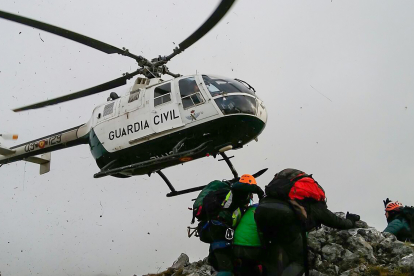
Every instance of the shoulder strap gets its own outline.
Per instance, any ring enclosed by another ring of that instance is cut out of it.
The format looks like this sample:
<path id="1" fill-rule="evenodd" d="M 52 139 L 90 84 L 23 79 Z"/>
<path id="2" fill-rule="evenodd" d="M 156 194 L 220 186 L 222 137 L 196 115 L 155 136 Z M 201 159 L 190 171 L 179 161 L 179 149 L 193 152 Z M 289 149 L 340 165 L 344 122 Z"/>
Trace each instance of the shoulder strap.
<path id="1" fill-rule="evenodd" d="M 303 245 L 304 263 L 305 272 L 305 276 L 309 276 L 309 272 L 308 253 L 308 247 L 306 230 L 307 216 L 308 218 L 305 208 L 303 207 L 294 200 L 289 200 L 288 202 L 290 206 L 294 211 L 294 212 L 297 216 L 300 222 L 301 228 L 301 232 Z"/>
<path id="2" fill-rule="evenodd" d="M 295 182 L 303 178 L 308 177 L 312 178 L 313 180 L 312 174 L 310 175 L 308 175 L 304 173 L 300 174 L 297 176 L 290 179 L 291 182 Z"/>
<path id="3" fill-rule="evenodd" d="M 405 206 L 402 211 L 401 213 L 401 217 L 403 217 L 407 222 L 410 229 L 411 235 L 411 241 L 414 242 L 414 207 L 410 206 Z"/>

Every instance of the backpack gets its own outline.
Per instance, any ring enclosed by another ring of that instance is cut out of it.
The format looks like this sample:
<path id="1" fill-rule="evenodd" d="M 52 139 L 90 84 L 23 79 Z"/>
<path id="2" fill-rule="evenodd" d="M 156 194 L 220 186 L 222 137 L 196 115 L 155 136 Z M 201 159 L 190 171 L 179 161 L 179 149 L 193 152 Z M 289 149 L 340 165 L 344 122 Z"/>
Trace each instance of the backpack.
<path id="1" fill-rule="evenodd" d="M 312 175 L 307 174 L 302 171 L 294 169 L 285 169 L 275 175 L 274 179 L 265 187 L 265 192 L 267 196 L 283 200 L 296 199 L 301 200 L 308 199 L 318 201 L 325 201 L 325 192 L 323 188 L 313 179 Z"/>
<path id="2" fill-rule="evenodd" d="M 217 180 L 211 182 L 205 187 L 203 189 L 198 196 L 195 201 L 193 205 L 193 217 L 191 223 L 194 223 L 196 217 L 198 221 L 206 220 L 211 218 L 218 214 L 222 208 L 221 204 L 230 190 L 230 186 L 227 183 Z"/>
<path id="3" fill-rule="evenodd" d="M 407 221 L 409 225 L 411 231 L 411 235 L 410 239 L 413 243 L 414 241 L 414 208 L 413 206 L 409 207 L 410 206 L 406 206 L 401 209 L 401 214 Z"/>

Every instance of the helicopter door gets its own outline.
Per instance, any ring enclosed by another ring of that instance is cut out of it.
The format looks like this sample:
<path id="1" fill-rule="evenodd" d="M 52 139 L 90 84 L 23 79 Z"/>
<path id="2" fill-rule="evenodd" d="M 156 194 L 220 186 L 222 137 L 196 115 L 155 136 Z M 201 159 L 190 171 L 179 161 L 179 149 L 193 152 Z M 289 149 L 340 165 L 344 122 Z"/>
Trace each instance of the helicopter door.
<path id="1" fill-rule="evenodd" d="M 172 92 L 172 88 L 171 81 L 158 86 L 154 88 L 152 93 L 153 97 L 152 104 L 153 102 L 153 108 L 151 112 L 151 126 L 154 131 L 158 133 L 180 127 L 184 125 L 182 121 L 178 106 L 177 100 Z"/>
<path id="2" fill-rule="evenodd" d="M 197 76 L 193 76 L 195 77 L 191 77 L 180 79 L 178 82 L 179 91 L 180 91 L 179 95 L 181 98 L 182 103 L 181 108 L 181 112 L 183 115 L 183 120 L 185 124 L 197 123 L 202 121 L 206 118 L 218 114 L 217 110 L 216 110 L 212 104 L 208 104 L 207 101 L 210 97 L 204 88 L 202 82 Z"/>

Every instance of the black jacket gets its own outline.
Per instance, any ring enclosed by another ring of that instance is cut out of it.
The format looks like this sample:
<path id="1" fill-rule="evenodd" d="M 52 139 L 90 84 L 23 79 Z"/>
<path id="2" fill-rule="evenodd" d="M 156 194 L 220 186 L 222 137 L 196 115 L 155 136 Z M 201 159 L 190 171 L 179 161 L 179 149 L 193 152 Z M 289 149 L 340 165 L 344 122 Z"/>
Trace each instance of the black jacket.
<path id="1" fill-rule="evenodd" d="M 329 227 L 343 230 L 344 229 L 350 229 L 354 227 L 354 223 L 351 220 L 342 218 L 336 215 L 328 209 L 325 202 L 318 202 L 298 201 L 298 203 L 304 207 L 308 215 L 306 229 L 308 231 L 320 226 L 322 224 Z"/>
<path id="2" fill-rule="evenodd" d="M 231 195 L 224 205 L 224 209 L 227 209 L 232 212 L 239 208 L 245 209 L 249 203 L 250 201 L 250 196 L 253 194 L 257 194 L 259 198 L 262 198 L 264 194 L 263 190 L 258 186 L 244 183 L 236 182 L 231 187 Z"/>

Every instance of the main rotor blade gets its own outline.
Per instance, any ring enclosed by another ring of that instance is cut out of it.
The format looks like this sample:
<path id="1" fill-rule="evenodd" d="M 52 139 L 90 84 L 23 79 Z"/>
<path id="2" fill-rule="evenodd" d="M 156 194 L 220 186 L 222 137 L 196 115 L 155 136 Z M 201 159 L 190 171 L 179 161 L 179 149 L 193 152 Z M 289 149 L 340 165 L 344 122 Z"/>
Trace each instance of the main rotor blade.
<path id="1" fill-rule="evenodd" d="M 13 109 L 14 112 L 18 112 L 33 109 L 41 108 L 46 106 L 53 105 L 91 95 L 121 86 L 126 84 L 127 80 L 138 74 L 143 70 L 139 69 L 134 72 L 108 82 L 80 91 L 59 97 L 30 105 L 21 107 L 19 108 Z"/>
<path id="2" fill-rule="evenodd" d="M 268 168 L 264 168 L 266 169 L 263 169 L 259 171 L 252 175 L 255 179 L 256 178 L 260 176 L 268 170 Z"/>
<path id="3" fill-rule="evenodd" d="M 86 36 L 52 25 L 35 20 L 18 15 L 13 14 L 2 11 L 0 11 L 0 18 L 6 19 L 15 22 L 23 24 L 29 26 L 51 33 L 77 42 L 109 54 L 116 53 L 136 59 L 137 57 L 126 50 L 123 50 L 108 44 Z"/>
<path id="4" fill-rule="evenodd" d="M 229 10 L 233 4 L 234 4 L 235 0 L 222 0 L 220 4 L 212 14 L 196 31 L 183 41 L 179 44 L 179 48 L 173 51 L 175 52 L 166 58 L 169 60 L 176 55 L 180 53 L 189 47 L 196 42 L 211 30 L 224 16 Z"/>

